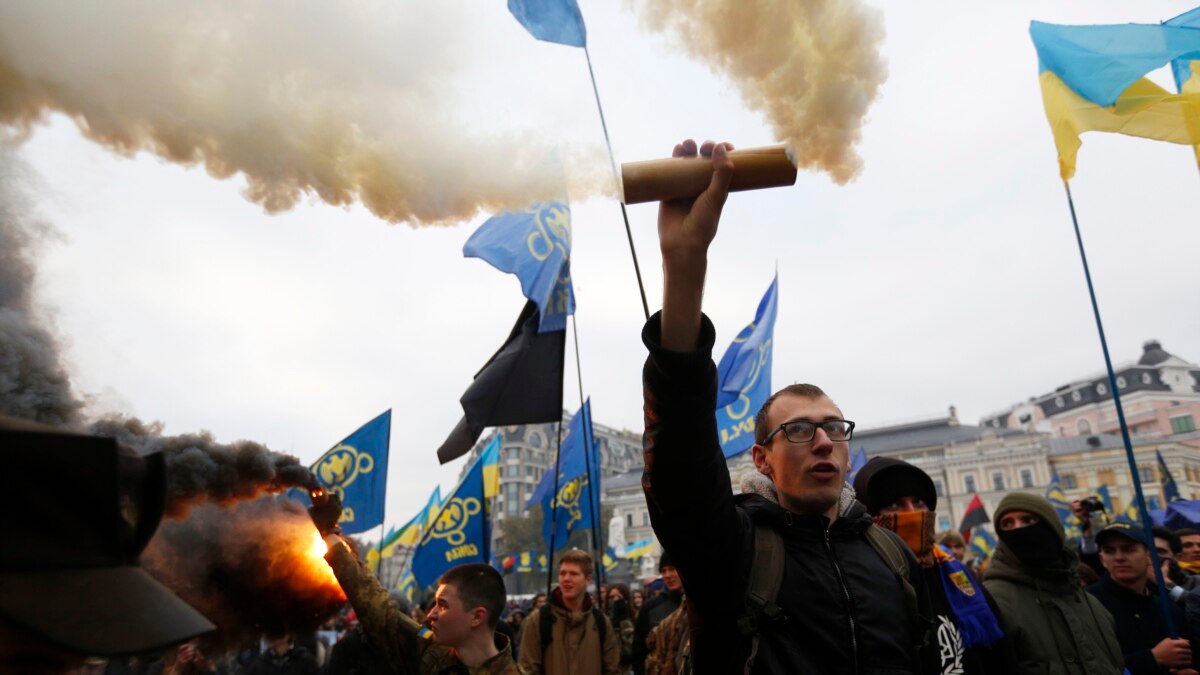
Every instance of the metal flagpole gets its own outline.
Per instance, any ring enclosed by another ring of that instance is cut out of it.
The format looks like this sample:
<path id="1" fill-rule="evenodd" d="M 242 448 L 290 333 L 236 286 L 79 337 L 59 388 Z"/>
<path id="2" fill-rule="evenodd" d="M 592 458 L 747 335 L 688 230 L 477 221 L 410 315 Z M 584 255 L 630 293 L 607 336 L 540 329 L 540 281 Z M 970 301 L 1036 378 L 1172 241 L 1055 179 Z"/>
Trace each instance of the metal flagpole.
<path id="1" fill-rule="evenodd" d="M 1165 586 L 1160 561 L 1154 542 L 1151 522 L 1137 467 L 1130 436 L 1106 339 L 1072 197 L 1068 182 L 1064 181 L 1065 188 L 1078 246 L 1107 370 L 1110 391 L 1112 392 L 1128 464 L 1130 469 L 1143 528 L 1143 541 L 1152 559 L 1155 578 L 1164 617 L 1169 635 L 1174 639 L 1178 637 L 1170 610 L 1170 601 Z"/>
<path id="2" fill-rule="evenodd" d="M 557 425 L 556 442 L 556 455 L 554 469 L 554 488 L 551 496 L 549 514 L 543 514 L 543 518 L 550 518 L 551 525 L 550 548 L 547 555 L 547 603 L 551 599 L 554 574 L 553 567 L 555 549 L 557 500 L 559 489 L 559 472 L 561 457 L 562 424 L 561 415 Z"/>
<path id="3" fill-rule="evenodd" d="M 597 583 L 597 590 L 604 581 L 604 573 L 602 561 L 603 550 L 600 546 L 600 538 L 598 520 L 600 516 L 599 511 L 600 496 L 596 493 L 599 486 L 595 485 L 592 479 L 594 475 L 598 482 L 601 473 L 598 466 L 596 474 L 592 473 L 592 449 L 593 435 L 590 414 L 585 420 L 584 434 L 585 471 L 588 477 L 588 487 L 589 509 L 591 513 L 591 534 Z M 584 397 L 582 384 L 581 363 L 576 316 L 572 313 L 571 317 L 577 366 L 577 379 L 579 387 L 580 403 L 580 412 L 583 413 Z"/>
<path id="4" fill-rule="evenodd" d="M 587 63 L 608 152 L 615 183 L 620 186 L 620 176 L 617 169 L 603 110 L 589 51 L 585 43 L 583 47 Z M 619 199 L 619 203 L 632 258 L 645 317 L 648 321 L 650 316 L 647 299 L 641 275 L 626 208 L 623 199 Z"/>

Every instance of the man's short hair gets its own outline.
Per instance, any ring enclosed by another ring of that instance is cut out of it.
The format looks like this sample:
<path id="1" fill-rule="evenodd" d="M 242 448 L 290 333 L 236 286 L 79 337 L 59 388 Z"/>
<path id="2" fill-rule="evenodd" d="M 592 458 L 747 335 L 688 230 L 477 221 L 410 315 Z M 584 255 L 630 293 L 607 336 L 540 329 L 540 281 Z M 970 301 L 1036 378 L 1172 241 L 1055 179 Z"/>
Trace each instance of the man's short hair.
<path id="1" fill-rule="evenodd" d="M 1152 533 L 1155 538 L 1162 539 L 1168 543 L 1168 547 L 1174 555 L 1179 555 L 1183 550 L 1181 538 L 1174 532 L 1167 528 L 1161 527 L 1152 527 Z"/>
<path id="2" fill-rule="evenodd" d="M 1190 528 L 1183 528 L 1175 530 L 1175 535 L 1180 538 L 1187 536 L 1200 536 L 1200 531 Z"/>
<path id="3" fill-rule="evenodd" d="M 767 429 L 767 420 L 769 409 L 777 398 L 784 395 L 788 395 L 811 399 L 815 399 L 828 396 L 823 390 L 817 386 L 812 384 L 799 383 L 790 385 L 772 394 L 763 404 L 757 413 L 755 419 L 755 442 L 759 444 L 763 443 L 766 437 L 773 429 Z"/>
<path id="4" fill-rule="evenodd" d="M 494 629 L 499 620 L 507 599 L 505 587 L 501 575 L 490 565 L 479 563 L 470 563 L 457 566 L 443 574 L 438 583 L 454 587 L 467 612 L 477 607 L 483 607 L 487 613 L 487 626 Z"/>
<path id="5" fill-rule="evenodd" d="M 581 568 L 585 577 L 591 577 L 593 574 L 594 561 L 590 555 L 584 551 L 577 549 L 573 549 L 564 554 L 559 561 L 559 569 L 564 564 L 569 563 L 577 565 Z"/>
<path id="6" fill-rule="evenodd" d="M 964 537 L 958 532 L 951 530 L 947 530 L 938 534 L 936 540 L 938 544 L 948 546 L 960 546 L 965 547 L 966 543 Z"/>

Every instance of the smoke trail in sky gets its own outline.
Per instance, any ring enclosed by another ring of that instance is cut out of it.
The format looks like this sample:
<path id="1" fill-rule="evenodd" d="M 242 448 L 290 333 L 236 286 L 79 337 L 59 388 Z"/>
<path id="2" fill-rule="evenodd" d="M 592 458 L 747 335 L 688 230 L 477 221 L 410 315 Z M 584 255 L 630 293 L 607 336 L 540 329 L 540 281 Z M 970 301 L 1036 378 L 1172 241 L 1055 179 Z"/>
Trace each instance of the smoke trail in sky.
<path id="1" fill-rule="evenodd" d="M 855 151 L 869 107 L 887 76 L 887 67 L 878 50 L 884 35 L 882 14 L 854 0 L 789 0 L 782 2 L 748 2 L 744 0 L 642 0 L 637 3 L 644 27 L 669 34 L 689 55 L 709 65 L 712 70 L 727 77 L 740 91 L 747 106 L 764 114 L 779 140 L 792 143 L 800 167 L 827 171 L 837 183 L 844 184 L 861 173 L 862 161 Z"/>

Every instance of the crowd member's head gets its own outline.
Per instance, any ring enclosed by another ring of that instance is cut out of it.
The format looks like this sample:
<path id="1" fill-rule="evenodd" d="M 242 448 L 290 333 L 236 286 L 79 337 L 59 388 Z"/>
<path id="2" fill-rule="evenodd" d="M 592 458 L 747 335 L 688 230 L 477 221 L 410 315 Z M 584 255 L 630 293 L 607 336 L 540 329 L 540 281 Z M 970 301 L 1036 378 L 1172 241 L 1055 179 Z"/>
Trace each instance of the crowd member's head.
<path id="1" fill-rule="evenodd" d="M 934 543 L 934 512 L 937 502 L 937 494 L 931 478 L 922 470 L 902 460 L 876 456 L 866 463 L 855 477 L 854 488 L 858 498 L 866 507 L 878 525 L 896 532 L 908 545 L 919 558 L 929 557 Z"/>
<path id="2" fill-rule="evenodd" d="M 771 480 L 775 486 L 780 505 L 794 512 L 820 514 L 832 519 L 837 518 L 837 509 L 849 462 L 848 442 L 852 435 L 854 423 L 844 419 L 842 412 L 819 387 L 809 384 L 793 384 L 770 396 L 756 415 L 755 444 L 752 449 L 756 469 Z"/>
<path id="3" fill-rule="evenodd" d="M 664 551 L 659 560 L 659 571 L 667 592 L 675 593 L 682 589 L 682 581 L 671 557 Z"/>
<path id="4" fill-rule="evenodd" d="M 445 573 L 439 580 L 434 603 L 428 614 L 427 619 L 438 643 L 453 647 L 460 647 L 473 641 L 490 641 L 505 605 L 506 593 L 502 578 L 499 573 L 489 565 L 478 563 L 458 565 Z"/>
<path id="5" fill-rule="evenodd" d="M 1178 536 L 1172 530 L 1162 527 L 1154 527 L 1152 530 L 1156 552 L 1161 560 L 1165 560 L 1176 561 L 1182 550 L 1182 545 Z"/>
<path id="6" fill-rule="evenodd" d="M 46 427 L 0 416 L 0 464 L 10 478 L 5 488 L 5 501 L 21 508 L 19 517 L 7 519 L 4 545 L 0 547 L 0 672 L 60 672 L 67 667 L 77 667 L 89 656 L 113 656 L 158 650 L 214 629 L 212 624 L 138 566 L 137 558 L 155 532 L 163 513 L 165 494 L 164 465 L 160 454 L 143 455 L 119 446 L 113 439 L 60 433 Z"/>
<path id="7" fill-rule="evenodd" d="M 293 634 L 286 632 L 265 635 L 265 642 L 268 650 L 273 653 L 280 656 L 286 655 L 292 648 L 293 644 Z"/>
<path id="8" fill-rule="evenodd" d="M 1096 535 L 1095 540 L 1098 547 L 1101 563 L 1112 580 L 1122 586 L 1139 592 L 1144 588 L 1151 570 L 1151 558 L 1147 548 L 1141 537 L 1140 527 L 1124 522 L 1115 522 L 1108 525 Z"/>
<path id="9" fill-rule="evenodd" d="M 1078 568 L 1081 588 L 1086 588 L 1100 580 L 1099 574 L 1088 563 L 1079 563 Z"/>
<path id="10" fill-rule="evenodd" d="M 960 561 L 964 560 L 966 549 L 966 543 L 962 535 L 958 532 L 951 530 L 947 530 L 937 535 L 937 543 L 951 551 L 955 558 Z"/>
<path id="11" fill-rule="evenodd" d="M 622 583 L 617 583 L 610 586 L 608 593 L 608 600 L 610 604 L 618 600 L 630 603 L 631 599 L 629 585 Z"/>
<path id="12" fill-rule="evenodd" d="M 1186 528 L 1175 531 L 1181 542 L 1181 552 L 1178 558 L 1180 562 L 1200 563 L 1200 532 L 1194 529 Z"/>
<path id="13" fill-rule="evenodd" d="M 996 509 L 993 518 L 1001 545 L 1014 555 L 1023 567 L 1031 569 L 1074 569 L 1079 562 L 1073 556 L 1065 555 L 1065 533 L 1061 522 L 1052 504 L 1042 496 L 1014 491 L 1004 497 Z"/>
<path id="14" fill-rule="evenodd" d="M 533 598 L 531 602 L 530 608 L 530 612 L 537 609 L 546 604 L 547 600 L 547 597 L 545 593 L 537 593 Z"/>
<path id="15" fill-rule="evenodd" d="M 631 603 L 631 608 L 635 617 L 640 612 L 645 600 L 645 594 L 641 589 L 631 591 L 630 597 Z"/>
<path id="16" fill-rule="evenodd" d="M 592 580 L 593 560 L 590 555 L 581 550 L 575 549 L 564 554 L 560 560 L 559 567 L 559 586 L 563 603 L 569 608 L 576 608 L 580 606 Z"/>

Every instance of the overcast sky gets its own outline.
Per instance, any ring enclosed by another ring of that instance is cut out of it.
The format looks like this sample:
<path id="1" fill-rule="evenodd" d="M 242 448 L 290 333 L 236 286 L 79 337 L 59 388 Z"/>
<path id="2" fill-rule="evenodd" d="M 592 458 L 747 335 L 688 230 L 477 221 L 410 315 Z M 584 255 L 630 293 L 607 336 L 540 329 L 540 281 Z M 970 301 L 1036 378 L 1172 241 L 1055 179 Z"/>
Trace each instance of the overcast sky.
<path id="1" fill-rule="evenodd" d="M 486 216 L 435 228 L 388 224 L 358 204 L 339 209 L 309 197 L 289 211 L 271 215 L 242 195 L 243 176 L 224 179 L 141 152 L 127 158 L 85 139 L 70 118 L 56 114 L 34 128 L 19 150 L 38 178 L 35 203 L 62 236 L 39 255 L 38 299 L 54 315 L 74 384 L 98 408 L 162 421 L 170 434 L 209 429 L 221 440 L 252 439 L 309 461 L 386 408 L 394 409 L 388 523 L 397 525 L 423 505 L 435 481 L 451 488 L 463 461 L 439 468 L 434 452 L 462 413 L 457 400 L 475 372 L 504 340 L 523 303 L 517 280 L 460 254 L 463 243 Z M 1061 23 L 1158 22 L 1190 9 L 1191 2 L 1080 1 L 1048 3 L 876 2 L 887 35 L 880 48 L 888 71 L 856 149 L 865 166 L 859 179 L 840 187 L 823 172 L 802 172 L 795 187 L 733 195 L 711 254 L 705 309 L 718 328 L 718 355 L 751 317 L 777 266 L 780 279 L 772 384 L 819 383 L 861 427 L 943 415 L 952 404 L 966 423 L 1104 368 L 1102 356 L 1038 85 L 1036 56 L 1027 32 L 1030 19 Z M 1200 286 L 1196 281 L 1200 173 L 1190 148 L 1118 136 L 1087 134 L 1072 187 L 1115 362 L 1135 361 L 1148 338 L 1189 361 L 1200 361 Z M 398 82 L 422 77 L 452 114 L 438 123 L 448 147 L 468 139 L 489 156 L 453 167 L 466 182 L 526 144 L 589 156 L 598 172 L 609 167 L 583 51 L 532 40 L 497 1 L 424 3 L 389 0 L 378 23 L 426 21 L 431 58 L 396 61 L 421 73 L 391 72 Z M 683 137 L 723 139 L 748 148 L 778 140 L 732 84 L 643 26 L 627 3 L 580 0 L 617 162 L 659 158 Z M 584 389 L 599 424 L 641 431 L 642 313 L 618 205 L 611 197 L 574 203 L 574 276 Z M 628 209 L 652 311 L 661 301 L 661 275 L 652 204 Z M 352 39 L 366 75 L 394 66 L 392 52 L 414 47 L 379 30 Z M 573 351 L 568 351 L 564 407 L 579 406 Z M 427 130 L 414 128 L 412 142 L 438 147 Z M 389 130 L 405 145 L 408 126 Z M 277 11 L 304 11 L 289 2 Z"/>

